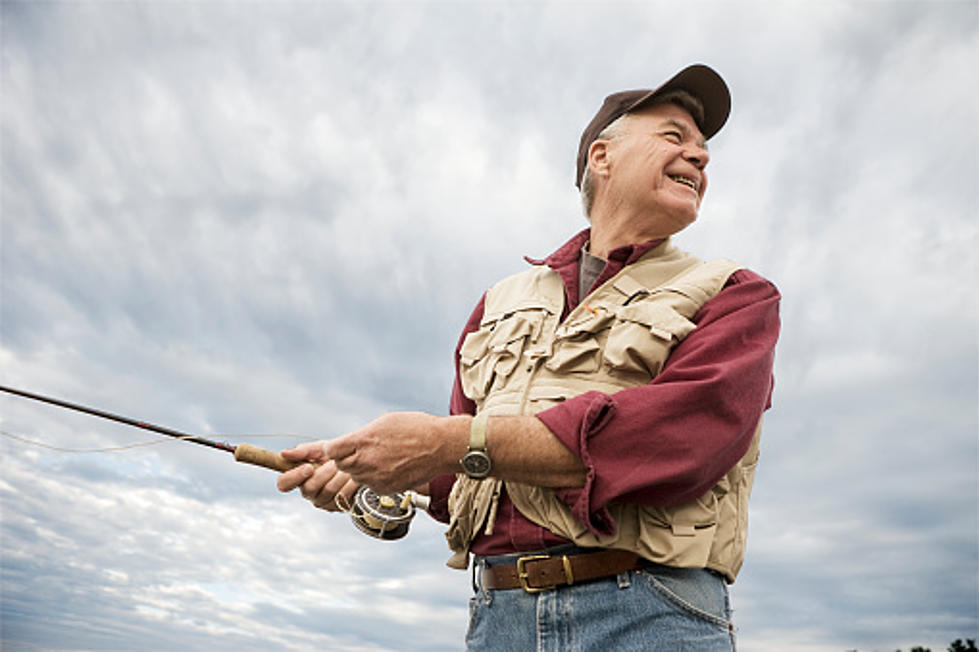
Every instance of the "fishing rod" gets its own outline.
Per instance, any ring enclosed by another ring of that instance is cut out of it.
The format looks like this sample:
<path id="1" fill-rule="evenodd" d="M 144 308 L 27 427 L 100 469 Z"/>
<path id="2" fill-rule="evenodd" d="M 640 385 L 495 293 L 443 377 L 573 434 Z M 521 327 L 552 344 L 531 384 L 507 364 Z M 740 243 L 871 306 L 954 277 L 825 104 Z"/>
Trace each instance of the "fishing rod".
<path id="1" fill-rule="evenodd" d="M 292 462 L 285 459 L 279 453 L 248 444 L 233 445 L 182 432 L 128 417 L 11 387 L 0 385 L 0 391 L 120 423 L 197 444 L 232 453 L 236 461 L 262 467 L 281 472 L 287 471 L 306 462 Z M 423 509 L 427 508 L 427 497 L 407 491 L 390 495 L 380 495 L 363 485 L 355 494 L 353 503 L 347 510 L 357 528 L 373 537 L 388 540 L 399 539 L 406 535 L 416 507 Z"/>

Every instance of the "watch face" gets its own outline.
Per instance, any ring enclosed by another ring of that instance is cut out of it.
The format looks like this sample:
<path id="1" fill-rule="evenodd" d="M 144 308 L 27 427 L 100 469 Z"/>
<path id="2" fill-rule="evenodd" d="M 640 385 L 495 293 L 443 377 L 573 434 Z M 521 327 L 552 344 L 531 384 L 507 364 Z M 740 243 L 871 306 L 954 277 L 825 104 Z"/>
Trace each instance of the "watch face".
<path id="1" fill-rule="evenodd" d="M 465 473 L 470 477 L 477 479 L 485 478 L 489 474 L 491 467 L 491 462 L 489 456 L 483 451 L 470 451 L 461 459 L 461 464 Z"/>

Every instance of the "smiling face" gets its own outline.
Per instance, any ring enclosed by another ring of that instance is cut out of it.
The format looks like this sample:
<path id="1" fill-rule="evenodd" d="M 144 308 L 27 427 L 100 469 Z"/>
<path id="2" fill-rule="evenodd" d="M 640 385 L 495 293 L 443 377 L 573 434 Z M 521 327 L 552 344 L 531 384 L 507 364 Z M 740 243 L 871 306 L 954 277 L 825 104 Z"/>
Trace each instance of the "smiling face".
<path id="1" fill-rule="evenodd" d="M 603 210 L 621 221 L 628 221 L 639 234 L 653 238 L 664 237 L 676 233 L 695 221 L 707 184 L 705 170 L 709 157 L 703 137 L 695 122 L 688 112 L 675 104 L 663 103 L 644 108 L 627 116 L 616 136 L 609 140 L 593 142 L 595 158 L 592 172 L 605 178 L 601 190 Z"/>

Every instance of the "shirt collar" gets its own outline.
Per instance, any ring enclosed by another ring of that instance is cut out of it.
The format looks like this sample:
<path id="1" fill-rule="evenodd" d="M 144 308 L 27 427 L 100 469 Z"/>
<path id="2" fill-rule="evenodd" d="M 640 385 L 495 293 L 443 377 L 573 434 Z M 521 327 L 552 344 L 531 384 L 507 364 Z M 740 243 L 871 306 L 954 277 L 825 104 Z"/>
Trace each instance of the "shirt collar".
<path id="1" fill-rule="evenodd" d="M 582 249 L 589 240 L 590 236 L 590 228 L 583 230 L 575 235 L 554 252 L 544 259 L 537 259 L 525 255 L 526 262 L 535 265 L 547 265 L 553 269 L 557 269 L 572 263 L 578 264 Z M 638 244 L 625 245 L 612 250 L 609 254 L 609 260 L 623 266 L 633 263 L 650 250 L 662 243 L 666 239 L 660 239 Z"/>

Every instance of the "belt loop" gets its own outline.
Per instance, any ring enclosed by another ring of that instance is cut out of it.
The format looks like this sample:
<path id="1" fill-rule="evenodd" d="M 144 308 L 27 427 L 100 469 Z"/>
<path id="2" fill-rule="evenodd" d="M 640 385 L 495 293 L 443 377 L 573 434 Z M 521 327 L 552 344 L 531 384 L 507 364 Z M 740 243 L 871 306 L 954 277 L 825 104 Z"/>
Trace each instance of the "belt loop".
<path id="1" fill-rule="evenodd" d="M 633 571 L 625 571 L 618 574 L 617 577 L 618 589 L 628 589 L 631 585 L 631 579 Z"/>
<path id="2" fill-rule="evenodd" d="M 474 556 L 472 568 L 471 582 L 475 599 L 481 600 L 486 607 L 490 606 L 493 600 L 493 596 L 491 590 L 485 587 L 484 576 L 484 572 L 488 567 L 485 561 L 479 559 Z"/>
<path id="3" fill-rule="evenodd" d="M 476 576 L 481 575 L 481 566 L 480 562 L 478 558 L 474 558 L 472 562 L 471 571 L 471 584 L 474 595 L 475 594 L 479 593 L 480 590 L 479 583 Z"/>
<path id="4" fill-rule="evenodd" d="M 572 569 L 570 561 L 568 555 L 562 555 L 562 562 L 563 568 L 566 584 L 570 586 L 574 584 L 574 578 Z"/>

